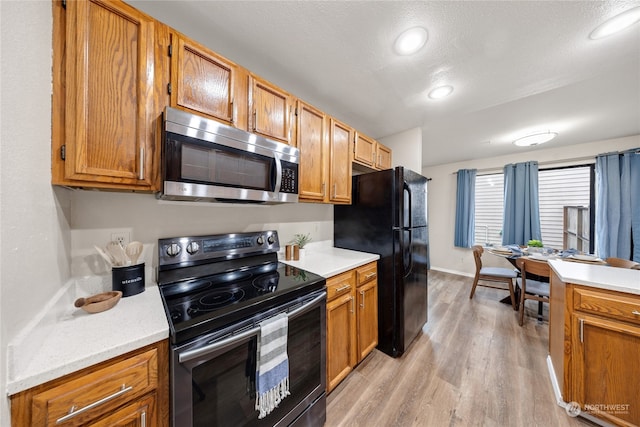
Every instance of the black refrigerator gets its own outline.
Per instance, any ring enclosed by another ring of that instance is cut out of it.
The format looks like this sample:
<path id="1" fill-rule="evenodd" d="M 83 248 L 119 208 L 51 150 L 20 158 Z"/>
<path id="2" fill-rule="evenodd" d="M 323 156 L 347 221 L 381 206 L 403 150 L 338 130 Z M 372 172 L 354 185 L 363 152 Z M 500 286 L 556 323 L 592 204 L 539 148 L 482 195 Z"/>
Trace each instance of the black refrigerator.
<path id="1" fill-rule="evenodd" d="M 393 357 L 401 356 L 420 331 L 427 321 L 427 274 L 429 266 L 427 207 L 427 178 L 402 167 L 354 176 L 352 190 L 352 205 L 334 205 L 334 247 L 349 249 L 379 254 L 378 267 L 378 330 L 379 340 L 378 349 Z"/>

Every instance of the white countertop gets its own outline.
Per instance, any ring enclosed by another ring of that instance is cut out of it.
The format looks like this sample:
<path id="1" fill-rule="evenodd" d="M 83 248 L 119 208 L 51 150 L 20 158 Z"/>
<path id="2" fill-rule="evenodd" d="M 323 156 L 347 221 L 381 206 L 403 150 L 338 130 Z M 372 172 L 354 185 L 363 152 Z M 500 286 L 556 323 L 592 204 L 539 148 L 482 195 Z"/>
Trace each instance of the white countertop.
<path id="1" fill-rule="evenodd" d="M 306 270 L 319 275 L 323 277 L 328 278 L 377 260 L 381 257 L 377 254 L 374 254 L 332 247 L 332 242 L 318 242 L 306 245 L 304 252 L 304 256 L 299 261 L 285 260 L 283 252 L 278 254 L 281 262 L 293 266 Z"/>
<path id="2" fill-rule="evenodd" d="M 615 291 L 640 295 L 640 270 L 637 270 L 607 266 L 565 261 L 559 259 L 557 260 L 549 260 L 549 264 L 563 282 L 576 284 Z"/>
<path id="3" fill-rule="evenodd" d="M 169 334 L 168 324 L 158 288 L 154 283 L 147 283 L 145 291 L 139 294 L 123 298 L 111 309 L 100 313 L 90 314 L 72 304 L 76 298 L 89 296 L 110 290 L 109 276 L 71 280 L 52 300 L 52 303 L 43 309 L 39 316 L 8 346 L 7 360 L 9 369 L 7 383 L 7 394 L 11 395 L 24 390 L 139 348 L 168 338 Z"/>

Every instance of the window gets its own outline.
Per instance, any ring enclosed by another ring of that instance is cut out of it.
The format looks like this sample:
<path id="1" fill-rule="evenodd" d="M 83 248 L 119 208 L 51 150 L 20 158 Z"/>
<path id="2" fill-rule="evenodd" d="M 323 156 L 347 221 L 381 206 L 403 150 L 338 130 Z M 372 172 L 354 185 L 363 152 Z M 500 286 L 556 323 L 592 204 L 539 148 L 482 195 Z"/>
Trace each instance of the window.
<path id="1" fill-rule="evenodd" d="M 564 206 L 590 206 L 591 190 L 591 174 L 592 166 L 585 166 L 539 170 L 539 198 L 542 240 L 546 246 L 558 249 L 563 249 L 563 220 Z M 475 223 L 475 244 L 487 244 L 500 245 L 502 241 L 502 231 L 504 184 L 503 173 L 498 174 L 480 175 L 476 176 Z M 590 229 L 594 229 L 592 223 Z"/>

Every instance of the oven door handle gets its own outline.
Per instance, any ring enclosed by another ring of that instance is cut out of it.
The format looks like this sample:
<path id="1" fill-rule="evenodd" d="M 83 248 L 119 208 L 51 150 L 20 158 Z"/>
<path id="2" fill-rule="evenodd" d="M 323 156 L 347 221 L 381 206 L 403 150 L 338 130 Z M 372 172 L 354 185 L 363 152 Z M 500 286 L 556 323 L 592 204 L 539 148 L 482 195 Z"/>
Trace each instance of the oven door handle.
<path id="1" fill-rule="evenodd" d="M 178 354 L 178 359 L 179 363 L 184 363 L 220 350 L 233 345 L 238 342 L 244 339 L 258 334 L 260 330 L 260 326 L 257 326 L 219 341 L 217 341 L 206 346 L 199 348 L 182 352 Z M 322 294 L 303 305 L 288 313 L 288 318 L 291 319 L 296 317 L 310 310 L 320 301 L 326 297 L 326 292 L 323 291 Z"/>

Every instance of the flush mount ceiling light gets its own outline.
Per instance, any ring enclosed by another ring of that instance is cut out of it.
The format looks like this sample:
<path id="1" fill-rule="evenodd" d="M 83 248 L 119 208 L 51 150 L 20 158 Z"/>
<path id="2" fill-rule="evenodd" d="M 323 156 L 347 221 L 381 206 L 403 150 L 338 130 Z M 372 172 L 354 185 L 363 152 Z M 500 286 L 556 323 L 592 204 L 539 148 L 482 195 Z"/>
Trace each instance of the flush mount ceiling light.
<path id="1" fill-rule="evenodd" d="M 593 30 L 589 36 L 592 39 L 598 39 L 606 37 L 612 34 L 623 30 L 640 21 L 640 6 L 628 10 L 611 18 Z"/>
<path id="2" fill-rule="evenodd" d="M 405 31 L 399 35 L 394 44 L 394 50 L 400 55 L 410 55 L 415 53 L 421 49 L 425 44 L 428 38 L 428 34 L 425 28 L 419 27 L 415 27 Z"/>
<path id="3" fill-rule="evenodd" d="M 534 133 L 517 139 L 512 143 L 517 146 L 532 146 L 542 144 L 551 140 L 555 138 L 559 134 L 556 132 L 546 131 L 548 132 L 542 132 Z"/>
<path id="4" fill-rule="evenodd" d="M 434 89 L 428 94 L 429 98 L 434 99 L 440 99 L 446 97 L 452 93 L 453 91 L 453 87 L 449 85 L 443 85 L 445 86 L 441 86 Z"/>

